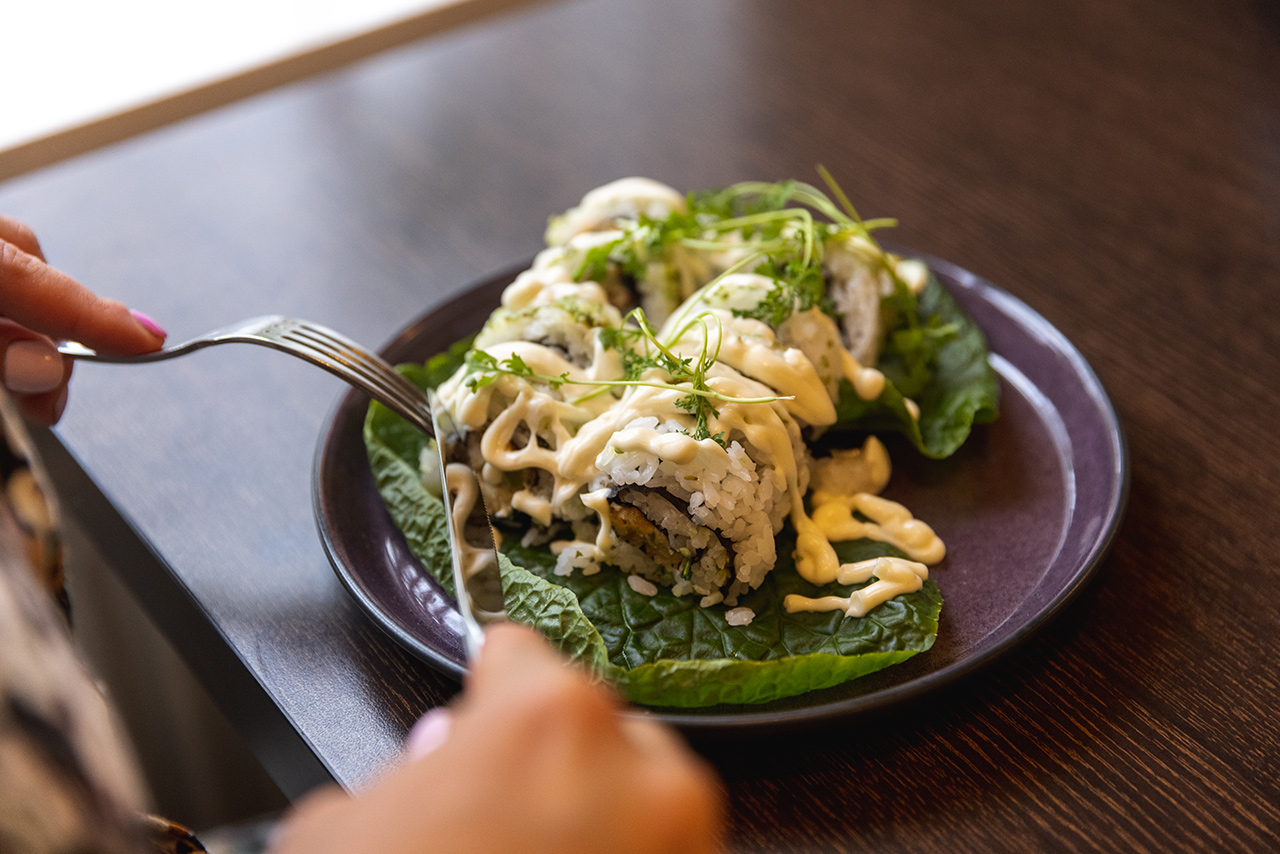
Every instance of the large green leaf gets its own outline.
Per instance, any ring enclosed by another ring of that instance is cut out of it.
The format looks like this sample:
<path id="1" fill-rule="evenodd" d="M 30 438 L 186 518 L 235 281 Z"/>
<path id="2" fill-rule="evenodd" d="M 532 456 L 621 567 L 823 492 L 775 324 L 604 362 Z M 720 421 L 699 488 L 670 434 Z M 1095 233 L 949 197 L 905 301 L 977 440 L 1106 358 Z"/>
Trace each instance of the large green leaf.
<path id="1" fill-rule="evenodd" d="M 623 573 L 606 569 L 592 576 L 557 577 L 551 574 L 553 558 L 537 550 L 513 546 L 510 555 L 549 583 L 573 591 L 583 613 L 597 629 L 608 652 L 612 676 L 636 703 L 684 707 L 765 702 L 839 684 L 898 662 L 930 648 L 936 636 L 941 599 L 935 583 L 929 580 L 923 590 L 895 598 L 862 618 L 847 617 L 838 612 L 791 614 L 781 604 L 790 592 L 808 596 L 846 595 L 856 587 L 833 584 L 818 588 L 798 577 L 790 556 L 793 540 L 784 533 L 779 544 L 780 561 L 761 586 L 738 601 L 756 614 L 748 626 L 729 625 L 724 606 L 699 607 L 697 597 L 676 597 L 663 590 L 651 597 L 632 590 Z M 900 553 L 885 544 L 862 540 L 837 546 L 842 562 Z"/>
<path id="2" fill-rule="evenodd" d="M 782 598 L 791 591 L 807 595 L 844 595 L 853 588 L 833 584 L 820 590 L 799 578 L 790 559 L 791 543 L 785 534 L 778 546 L 782 559 L 761 587 L 738 603 L 756 612 L 749 626 L 729 626 L 724 607 L 699 608 L 696 599 L 674 597 L 664 591 L 650 598 L 632 590 L 621 573 L 607 569 L 593 576 L 554 577 L 554 560 L 548 551 L 519 547 L 517 537 L 505 537 L 504 584 L 510 615 L 539 629 L 570 655 L 615 682 L 635 702 L 653 705 L 689 707 L 731 703 L 760 703 L 838 684 L 903 660 L 933 645 L 942 598 L 931 580 L 921 592 L 895 598 L 859 620 L 838 613 L 789 614 L 781 606 Z M 449 591 L 453 591 L 442 502 L 423 487 L 417 461 L 426 439 L 376 402 L 371 406 L 365 422 L 365 440 L 378 487 L 396 524 L 404 531 L 411 550 Z M 842 561 L 897 553 L 883 544 L 860 541 L 837 546 Z M 425 383 L 425 371 L 405 369 L 411 379 Z"/>
<path id="3" fill-rule="evenodd" d="M 889 380 L 883 393 L 873 401 L 862 401 L 847 382 L 842 380 L 837 410 L 838 423 L 831 429 L 867 432 L 894 431 L 902 433 L 924 454 L 937 460 L 951 455 L 965 442 L 974 424 L 989 423 L 997 417 L 999 399 L 999 381 L 989 362 L 986 340 L 978 326 L 964 313 L 933 275 L 916 299 L 917 325 L 921 330 L 948 328 L 953 332 L 940 347 L 928 351 L 928 369 L 925 381 L 919 382 L 910 366 L 919 354 L 911 349 L 918 339 L 910 334 L 905 320 L 889 330 L 878 366 Z M 904 401 L 903 391 L 914 399 L 921 412 L 918 421 L 911 416 Z"/>

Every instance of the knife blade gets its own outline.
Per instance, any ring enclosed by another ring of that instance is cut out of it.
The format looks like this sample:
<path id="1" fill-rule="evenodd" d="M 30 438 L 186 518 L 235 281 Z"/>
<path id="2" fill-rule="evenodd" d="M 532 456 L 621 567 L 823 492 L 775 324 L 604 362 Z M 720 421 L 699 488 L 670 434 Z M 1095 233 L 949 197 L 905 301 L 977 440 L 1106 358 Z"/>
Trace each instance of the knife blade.
<path id="1" fill-rule="evenodd" d="M 485 486 L 470 463 L 465 438 L 448 409 L 432 390 L 429 400 L 441 473 L 441 489 L 450 536 L 452 568 L 458 606 L 464 622 L 464 643 L 468 660 L 475 660 L 483 645 L 485 625 L 507 619 L 497 552 L 497 545 L 485 494 Z"/>

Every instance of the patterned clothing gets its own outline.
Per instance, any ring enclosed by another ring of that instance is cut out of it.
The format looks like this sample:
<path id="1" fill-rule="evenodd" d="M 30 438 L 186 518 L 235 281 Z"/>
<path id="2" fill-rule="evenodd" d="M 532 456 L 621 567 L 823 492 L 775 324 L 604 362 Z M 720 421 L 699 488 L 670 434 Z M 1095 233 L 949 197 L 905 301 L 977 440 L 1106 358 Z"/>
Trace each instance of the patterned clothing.
<path id="1" fill-rule="evenodd" d="M 25 430 L 10 400 L 0 391 L 0 478 L 4 488 L 0 500 L 0 854 L 129 854 L 195 852 L 206 850 L 187 829 L 144 814 L 147 801 L 144 784 L 117 720 L 72 649 L 66 620 L 68 612 L 63 586 L 56 511 Z"/>

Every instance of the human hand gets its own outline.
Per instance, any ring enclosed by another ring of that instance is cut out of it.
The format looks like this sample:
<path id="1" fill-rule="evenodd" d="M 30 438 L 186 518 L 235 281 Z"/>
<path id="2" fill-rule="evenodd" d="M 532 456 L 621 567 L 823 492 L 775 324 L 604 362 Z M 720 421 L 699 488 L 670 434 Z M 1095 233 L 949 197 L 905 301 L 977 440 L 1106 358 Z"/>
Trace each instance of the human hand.
<path id="1" fill-rule="evenodd" d="M 70 277 L 47 264 L 35 235 L 28 227 L 8 217 L 0 216 L 0 378 L 26 416 L 39 423 L 52 424 L 60 418 L 65 407 L 72 362 L 56 353 L 54 339 L 73 339 L 100 351 L 115 355 L 130 355 L 154 351 L 162 345 L 166 335 L 153 321 L 113 300 L 101 298 Z"/>
<path id="2" fill-rule="evenodd" d="M 543 638 L 523 626 L 511 624 L 489 628 L 483 651 L 458 702 L 448 713 L 447 736 L 424 757 L 410 760 L 352 799 L 331 788 L 304 800 L 283 828 L 274 854 L 321 854 L 358 851 L 398 854 L 428 850 L 518 854 L 659 854 L 711 854 L 720 850 L 723 798 L 713 772 L 668 729 L 652 721 L 624 718 L 614 694 L 562 660 Z"/>

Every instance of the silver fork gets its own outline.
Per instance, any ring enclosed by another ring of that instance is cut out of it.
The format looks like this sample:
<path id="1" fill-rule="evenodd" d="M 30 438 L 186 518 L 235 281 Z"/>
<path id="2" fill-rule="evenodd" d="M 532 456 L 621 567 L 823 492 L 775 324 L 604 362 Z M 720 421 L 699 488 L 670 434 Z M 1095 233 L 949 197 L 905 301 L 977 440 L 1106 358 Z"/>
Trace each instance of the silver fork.
<path id="1" fill-rule="evenodd" d="M 261 345 L 290 354 L 322 368 L 360 389 L 390 408 L 428 435 L 434 436 L 430 407 L 425 393 L 407 380 L 382 358 L 345 336 L 317 324 L 282 316 L 261 316 L 215 330 L 181 344 L 143 355 L 129 356 L 103 355 L 76 342 L 65 342 L 58 347 L 58 352 L 78 360 L 112 363 L 142 363 L 166 360 L 214 345 L 237 342 Z"/>

